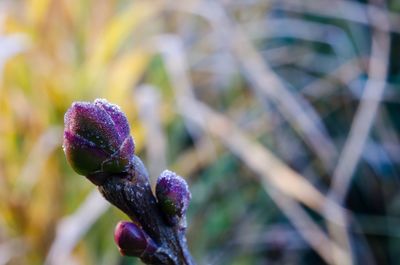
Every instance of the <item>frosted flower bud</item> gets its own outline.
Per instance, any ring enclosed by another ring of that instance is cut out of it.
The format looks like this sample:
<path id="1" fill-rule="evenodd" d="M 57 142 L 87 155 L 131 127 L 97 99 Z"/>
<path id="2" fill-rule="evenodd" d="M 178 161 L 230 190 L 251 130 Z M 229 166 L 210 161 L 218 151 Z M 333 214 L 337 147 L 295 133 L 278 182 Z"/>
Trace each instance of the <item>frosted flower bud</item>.
<path id="1" fill-rule="evenodd" d="M 160 207 L 166 216 L 168 220 L 173 226 L 183 219 L 189 204 L 191 198 L 191 194 L 188 187 L 186 181 L 175 173 L 166 169 L 158 178 L 156 188 L 156 196 Z"/>
<path id="2" fill-rule="evenodd" d="M 104 173 L 118 173 L 125 172 L 132 158 L 134 151 L 134 143 L 130 133 L 129 125 L 126 117 L 117 105 L 111 104 L 103 99 L 96 99 L 94 103 L 86 102 L 77 102 L 73 103 L 66 113 L 64 119 L 65 127 L 63 148 L 67 159 L 73 169 L 79 174 L 86 176 L 96 184 L 102 181 L 95 177 L 91 178 L 90 176 L 104 176 Z"/>

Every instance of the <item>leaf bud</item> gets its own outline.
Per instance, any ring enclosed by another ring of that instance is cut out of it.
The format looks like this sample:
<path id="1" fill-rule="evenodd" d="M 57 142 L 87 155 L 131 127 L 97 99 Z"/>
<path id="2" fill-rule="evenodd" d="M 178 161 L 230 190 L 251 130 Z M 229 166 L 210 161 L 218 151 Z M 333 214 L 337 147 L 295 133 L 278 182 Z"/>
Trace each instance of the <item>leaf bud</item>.
<path id="1" fill-rule="evenodd" d="M 185 214 L 189 204 L 191 198 L 191 194 L 188 187 L 186 181 L 175 173 L 168 170 L 164 170 L 158 178 L 156 186 L 156 196 L 160 207 L 166 216 L 170 224 L 175 225 L 179 222 L 185 219 Z"/>
<path id="2" fill-rule="evenodd" d="M 122 255 L 139 257 L 145 254 L 150 254 L 156 252 L 157 246 L 153 240 L 147 235 L 143 229 L 134 223 L 125 221 L 120 221 L 117 225 L 114 232 L 114 239 Z"/>

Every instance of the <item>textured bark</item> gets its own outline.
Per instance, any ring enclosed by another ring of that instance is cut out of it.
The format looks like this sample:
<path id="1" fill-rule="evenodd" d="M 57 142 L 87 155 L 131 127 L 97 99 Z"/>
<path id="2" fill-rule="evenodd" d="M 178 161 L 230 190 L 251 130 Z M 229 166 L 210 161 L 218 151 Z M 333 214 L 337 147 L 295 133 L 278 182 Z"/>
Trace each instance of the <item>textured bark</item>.
<path id="1" fill-rule="evenodd" d="M 140 257 L 142 261 L 148 264 L 167 265 L 194 265 L 194 262 L 188 250 L 185 235 L 185 229 L 178 225 L 174 226 L 169 226 L 155 199 L 148 182 L 141 178 L 136 177 L 137 171 L 133 170 L 125 175 L 118 174 L 110 176 L 98 187 L 103 196 L 111 203 L 128 215 L 132 221 L 141 225 L 143 229 L 159 246 L 155 254 L 145 254 Z"/>

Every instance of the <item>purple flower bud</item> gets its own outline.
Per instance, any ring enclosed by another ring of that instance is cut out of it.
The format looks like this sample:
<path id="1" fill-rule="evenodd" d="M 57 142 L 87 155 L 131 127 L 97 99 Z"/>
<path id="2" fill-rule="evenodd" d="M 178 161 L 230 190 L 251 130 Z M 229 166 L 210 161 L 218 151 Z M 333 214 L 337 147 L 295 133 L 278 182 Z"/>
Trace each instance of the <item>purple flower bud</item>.
<path id="1" fill-rule="evenodd" d="M 150 254 L 156 252 L 157 247 L 153 240 L 137 225 L 131 222 L 122 221 L 117 224 L 114 234 L 114 239 L 122 255 L 139 257 L 143 254 L 146 253 Z"/>
<path id="2" fill-rule="evenodd" d="M 170 223 L 174 225 L 181 220 L 184 216 L 191 198 L 191 194 L 189 190 L 188 186 L 186 182 L 183 178 L 168 170 L 164 170 L 158 178 L 156 188 L 156 196 L 159 204 L 168 219 Z"/>
<path id="3" fill-rule="evenodd" d="M 64 122 L 65 124 L 63 148 L 68 161 L 74 170 L 79 174 L 88 176 L 103 173 L 118 173 L 126 171 L 127 167 L 130 163 L 134 152 L 134 142 L 130 135 L 130 131 L 127 119 L 124 114 L 117 105 L 111 104 L 103 99 L 96 99 L 94 103 L 86 102 L 74 102 L 65 115 Z"/>

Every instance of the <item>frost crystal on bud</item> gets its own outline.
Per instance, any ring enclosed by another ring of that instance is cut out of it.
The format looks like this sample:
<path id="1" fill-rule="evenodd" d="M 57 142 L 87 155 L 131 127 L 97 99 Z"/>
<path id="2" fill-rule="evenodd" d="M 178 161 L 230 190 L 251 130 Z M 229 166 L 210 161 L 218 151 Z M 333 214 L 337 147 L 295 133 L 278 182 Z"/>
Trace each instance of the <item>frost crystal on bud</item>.
<path id="1" fill-rule="evenodd" d="M 86 102 L 77 102 L 73 103 L 66 113 L 64 119 L 65 127 L 63 148 L 69 163 L 76 172 L 82 175 L 89 176 L 104 173 L 118 173 L 126 171 L 134 152 L 134 143 L 130 133 L 129 125 L 127 119 L 118 106 L 109 103 L 103 99 L 96 99 L 94 103 Z M 97 184 L 96 181 L 91 180 Z"/>
<path id="2" fill-rule="evenodd" d="M 174 225 L 183 219 L 189 204 L 191 198 L 191 194 L 188 187 L 186 181 L 175 173 L 167 170 L 164 170 L 158 178 L 156 188 L 156 196 L 159 204 L 164 213 L 168 219 L 170 223 Z"/>
<path id="3" fill-rule="evenodd" d="M 114 235 L 114 239 L 122 255 L 131 256 L 135 256 L 140 257 L 144 253 L 153 253 L 157 250 L 157 246 L 153 241 L 140 227 L 135 224 L 131 222 L 122 221 L 118 223 L 115 229 Z"/>

